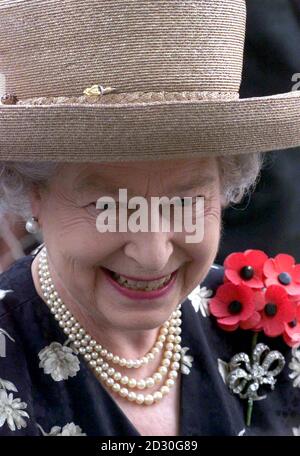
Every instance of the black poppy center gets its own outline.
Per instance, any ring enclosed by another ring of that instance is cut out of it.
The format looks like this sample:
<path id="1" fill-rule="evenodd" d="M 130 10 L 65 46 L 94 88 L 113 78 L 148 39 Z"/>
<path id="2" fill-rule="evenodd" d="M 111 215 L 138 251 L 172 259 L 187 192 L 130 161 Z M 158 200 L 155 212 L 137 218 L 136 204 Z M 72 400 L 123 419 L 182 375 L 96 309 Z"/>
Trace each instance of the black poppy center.
<path id="1" fill-rule="evenodd" d="M 294 328 L 296 327 L 298 323 L 296 319 L 294 319 L 294 320 L 288 323 L 289 327 Z"/>
<path id="2" fill-rule="evenodd" d="M 277 305 L 273 303 L 267 303 L 264 309 L 265 314 L 270 317 L 272 317 L 276 315 L 277 313 Z"/>
<path id="3" fill-rule="evenodd" d="M 234 315 L 240 313 L 242 309 L 242 303 L 236 300 L 235 300 L 231 302 L 230 303 L 228 307 L 229 313 Z"/>
<path id="4" fill-rule="evenodd" d="M 245 280 L 251 280 L 253 278 L 254 274 L 254 270 L 252 266 L 244 266 L 240 271 L 240 276 Z"/>
<path id="5" fill-rule="evenodd" d="M 278 275 L 278 281 L 283 285 L 289 285 L 292 281 L 292 279 L 289 273 L 285 272 L 283 272 Z"/>

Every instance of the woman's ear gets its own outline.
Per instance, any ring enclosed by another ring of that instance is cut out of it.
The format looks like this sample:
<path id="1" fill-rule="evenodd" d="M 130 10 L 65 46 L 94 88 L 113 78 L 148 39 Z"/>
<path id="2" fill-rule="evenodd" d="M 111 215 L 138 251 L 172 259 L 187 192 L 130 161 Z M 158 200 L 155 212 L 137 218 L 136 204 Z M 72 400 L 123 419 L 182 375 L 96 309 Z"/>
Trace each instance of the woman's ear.
<path id="1" fill-rule="evenodd" d="M 29 200 L 30 204 L 31 214 L 38 219 L 40 227 L 42 227 L 42 208 L 43 192 L 42 188 L 37 185 L 38 184 L 33 184 L 30 189 L 28 195 Z"/>

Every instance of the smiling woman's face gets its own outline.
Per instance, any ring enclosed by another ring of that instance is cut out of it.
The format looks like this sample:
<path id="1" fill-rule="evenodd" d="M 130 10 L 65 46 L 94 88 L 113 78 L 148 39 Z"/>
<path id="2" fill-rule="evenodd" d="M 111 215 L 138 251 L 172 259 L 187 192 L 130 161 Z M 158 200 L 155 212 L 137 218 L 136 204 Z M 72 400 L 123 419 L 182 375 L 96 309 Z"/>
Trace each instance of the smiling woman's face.
<path id="1" fill-rule="evenodd" d="M 112 326 L 116 329 L 148 329 L 160 326 L 183 299 L 204 279 L 217 253 L 220 236 L 220 195 L 218 165 L 214 158 L 147 162 L 101 164 L 63 164 L 59 173 L 51 180 L 48 189 L 32 199 L 33 214 L 38 216 L 49 258 L 49 265 L 56 287 L 62 298 L 68 299 L 74 309 L 106 327 Z M 100 196 L 115 196 L 112 192 L 114 187 L 117 197 L 119 188 L 128 189 L 128 199 L 132 196 L 142 196 L 150 203 L 150 196 L 166 196 L 170 198 L 174 196 L 205 196 L 204 240 L 199 243 L 186 243 L 187 232 L 115 232 L 99 233 L 96 227 L 96 219 L 101 210 L 95 208 L 95 203 Z M 157 296 L 146 291 L 141 295 L 118 284 L 107 274 L 106 270 L 140 280 L 159 278 L 178 271 L 163 295 Z"/>

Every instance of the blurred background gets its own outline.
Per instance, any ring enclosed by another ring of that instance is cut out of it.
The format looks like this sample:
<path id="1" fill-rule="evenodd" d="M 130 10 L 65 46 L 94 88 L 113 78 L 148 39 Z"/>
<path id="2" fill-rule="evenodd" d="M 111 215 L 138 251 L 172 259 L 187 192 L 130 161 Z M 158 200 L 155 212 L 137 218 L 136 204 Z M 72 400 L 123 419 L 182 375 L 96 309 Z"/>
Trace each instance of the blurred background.
<path id="1" fill-rule="evenodd" d="M 300 262 L 300 148 L 282 152 L 274 152 L 269 154 L 257 188 L 250 198 L 246 197 L 241 204 L 227 209 L 224 214 L 224 230 L 219 254 L 216 261 L 221 264 L 228 254 L 234 251 L 242 251 L 250 248 L 263 250 L 269 255 L 275 255 L 281 252 L 290 253 Z M 241 88 L 241 97 L 264 96 L 291 91 L 296 79 L 300 82 L 300 0 L 247 0 L 247 27 L 243 78 Z M 8 268 L 14 260 L 33 251 L 43 240 L 37 235 L 29 235 L 25 229 L 25 221 L 10 213 L 0 213 L 0 273 Z"/>
<path id="2" fill-rule="evenodd" d="M 283 154 L 279 151 L 267 154 L 267 160 L 259 182 L 255 192 L 236 207 L 227 209 L 224 214 L 224 230 L 217 262 L 221 263 L 228 254 L 234 251 L 242 251 L 250 248 L 263 250 L 269 255 L 275 255 L 282 252 L 292 254 L 300 262 L 300 148 L 287 150 Z M 242 98 L 254 96 L 264 96 L 291 91 L 294 84 L 292 76 L 297 75 L 300 82 L 300 0 L 247 0 L 247 25 L 243 76 L 240 94 Z"/>

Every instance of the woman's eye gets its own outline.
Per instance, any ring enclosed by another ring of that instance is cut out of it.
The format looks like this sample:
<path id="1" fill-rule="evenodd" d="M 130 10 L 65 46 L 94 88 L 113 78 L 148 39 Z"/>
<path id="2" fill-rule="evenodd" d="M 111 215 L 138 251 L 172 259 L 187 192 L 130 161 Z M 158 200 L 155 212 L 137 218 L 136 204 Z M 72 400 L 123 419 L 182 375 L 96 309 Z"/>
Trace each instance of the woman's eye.
<path id="1" fill-rule="evenodd" d="M 99 211 L 104 211 L 110 209 L 114 209 L 114 204 L 110 202 L 105 203 L 100 206 L 97 207 L 97 202 L 93 202 L 88 205 Z"/>

